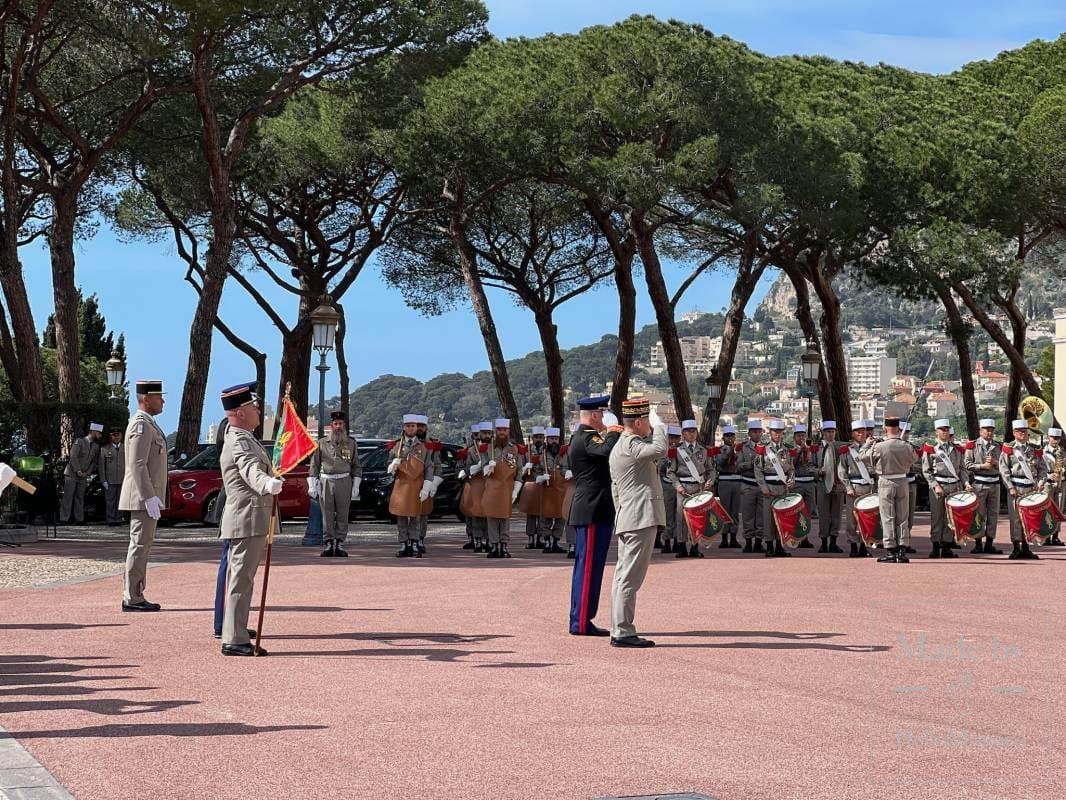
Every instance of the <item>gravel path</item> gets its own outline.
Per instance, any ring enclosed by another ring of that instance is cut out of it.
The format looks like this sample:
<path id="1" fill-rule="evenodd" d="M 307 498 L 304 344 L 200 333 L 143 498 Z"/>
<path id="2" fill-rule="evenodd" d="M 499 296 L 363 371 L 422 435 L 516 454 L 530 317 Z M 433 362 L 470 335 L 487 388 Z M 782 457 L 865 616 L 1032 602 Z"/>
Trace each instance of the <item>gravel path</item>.
<path id="1" fill-rule="evenodd" d="M 38 588 L 57 583 L 67 583 L 81 579 L 109 575 L 121 570 L 123 562 L 119 560 L 68 558 L 53 556 L 36 556 L 0 555 L 0 589 Z"/>

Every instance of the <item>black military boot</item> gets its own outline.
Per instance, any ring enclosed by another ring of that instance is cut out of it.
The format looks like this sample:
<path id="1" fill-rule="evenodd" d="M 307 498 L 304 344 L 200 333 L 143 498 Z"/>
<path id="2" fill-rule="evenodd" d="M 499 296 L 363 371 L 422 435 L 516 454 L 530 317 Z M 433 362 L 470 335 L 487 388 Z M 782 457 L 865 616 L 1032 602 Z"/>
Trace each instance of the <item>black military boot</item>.
<path id="1" fill-rule="evenodd" d="M 906 547 L 896 547 L 896 561 L 899 563 L 909 563 L 910 561 L 906 554 Z"/>
<path id="2" fill-rule="evenodd" d="M 940 543 L 934 542 L 932 545 L 932 549 L 928 557 L 929 558 L 941 558 L 941 547 Z"/>
<path id="3" fill-rule="evenodd" d="M 550 547 L 546 548 L 546 552 L 557 554 L 562 554 L 568 552 L 560 546 L 558 537 L 551 537 Z"/>
<path id="4" fill-rule="evenodd" d="M 485 552 L 484 540 L 480 539 L 474 539 L 474 553 L 480 553 Z"/>
<path id="5" fill-rule="evenodd" d="M 689 554 L 688 554 L 690 558 L 699 558 L 701 559 L 705 557 L 703 553 L 700 550 L 698 544 L 692 544 L 689 550 Z"/>
<path id="6" fill-rule="evenodd" d="M 759 538 L 754 539 L 752 553 L 764 553 L 763 541 Z"/>
<path id="7" fill-rule="evenodd" d="M 1021 553 L 1019 558 L 1023 560 L 1039 560 L 1039 556 L 1031 550 L 1029 543 L 1026 540 L 1021 543 Z"/>
<path id="8" fill-rule="evenodd" d="M 411 557 L 413 554 L 413 549 L 411 545 L 410 541 L 405 541 L 401 546 L 398 552 L 396 553 L 396 557 Z"/>
<path id="9" fill-rule="evenodd" d="M 723 533 L 721 541 L 719 545 L 719 549 L 728 549 L 731 547 L 730 542 L 730 537 L 728 533 Z"/>
<path id="10" fill-rule="evenodd" d="M 334 553 L 334 557 L 340 557 L 347 558 L 349 554 L 343 547 L 341 542 L 335 542 Z"/>
<path id="11" fill-rule="evenodd" d="M 983 552 L 986 554 L 993 554 L 997 555 L 1002 554 L 1003 551 L 994 546 L 994 539 L 991 537 L 986 537 Z"/>
<path id="12" fill-rule="evenodd" d="M 980 537 L 974 540 L 974 545 L 972 550 L 970 552 L 971 555 L 976 554 L 984 554 L 984 545 Z"/>
<path id="13" fill-rule="evenodd" d="M 499 558 L 511 558 L 512 556 L 508 550 L 506 544 L 499 544 Z"/>
<path id="14" fill-rule="evenodd" d="M 411 555 L 416 558 L 422 558 L 425 551 L 424 547 L 418 542 L 413 543 L 413 547 Z"/>
<path id="15" fill-rule="evenodd" d="M 781 540 L 775 540 L 772 546 L 774 557 L 791 557 L 793 554 L 783 547 Z M 767 548 L 768 552 L 771 548 L 768 544 Z"/>
<path id="16" fill-rule="evenodd" d="M 812 543 L 810 542 L 809 538 L 805 538 L 801 540 L 799 546 L 798 544 L 798 549 L 813 549 L 814 547 Z"/>
<path id="17" fill-rule="evenodd" d="M 744 543 L 745 541 L 742 551 L 744 553 L 753 553 L 753 539 L 745 537 Z"/>
<path id="18" fill-rule="evenodd" d="M 542 549 L 545 545 L 545 541 L 543 537 L 538 534 L 535 541 L 535 549 Z"/>
<path id="19" fill-rule="evenodd" d="M 871 554 L 863 541 L 858 544 L 858 556 L 864 558 L 870 556 Z"/>
<path id="20" fill-rule="evenodd" d="M 1013 547 L 1012 552 L 1008 555 L 1009 560 L 1017 560 L 1022 558 L 1021 551 L 1021 543 L 1017 541 L 1012 542 Z"/>
<path id="21" fill-rule="evenodd" d="M 576 559 L 576 545 L 570 544 L 567 550 L 567 559 Z"/>
<path id="22" fill-rule="evenodd" d="M 658 549 L 663 546 L 663 539 L 661 531 L 657 531 L 655 540 L 653 548 Z"/>
<path id="23" fill-rule="evenodd" d="M 675 546 L 674 551 L 675 558 L 687 558 L 689 555 L 687 547 L 685 543 L 679 540 L 678 540 Z"/>
<path id="24" fill-rule="evenodd" d="M 419 556 L 426 554 L 427 550 L 423 539 L 419 539 L 416 545 L 416 549 Z"/>
<path id="25" fill-rule="evenodd" d="M 844 552 L 842 548 L 839 547 L 836 536 L 832 536 L 829 540 L 829 553 L 838 553 L 842 554 Z"/>
<path id="26" fill-rule="evenodd" d="M 533 549 L 536 547 L 535 542 L 535 536 L 530 535 L 527 542 L 526 549 Z"/>
<path id="27" fill-rule="evenodd" d="M 739 549 L 742 547 L 738 542 L 737 537 L 737 533 L 734 531 L 729 534 L 730 544 L 730 549 Z"/>
<path id="28" fill-rule="evenodd" d="M 886 548 L 886 553 L 877 559 L 877 563 L 897 563 L 897 552 L 898 548 Z"/>
<path id="29" fill-rule="evenodd" d="M 858 544 L 855 542 L 851 542 L 850 545 L 849 557 L 855 558 L 859 556 Z"/>
<path id="30" fill-rule="evenodd" d="M 821 545 L 817 552 L 820 553 L 829 553 L 829 537 L 820 537 L 821 541 Z"/>
<path id="31" fill-rule="evenodd" d="M 663 539 L 660 548 L 660 552 L 663 554 L 671 553 L 673 551 L 672 540 L 668 539 Z"/>
<path id="32" fill-rule="evenodd" d="M 335 557 L 336 553 L 334 540 L 329 540 L 320 555 L 322 557 Z"/>
<path id="33" fill-rule="evenodd" d="M 1045 543 L 1045 546 L 1057 546 L 1061 547 L 1066 546 L 1066 542 L 1061 541 L 1058 531 L 1052 534 L 1052 535 L 1049 541 Z"/>
<path id="34" fill-rule="evenodd" d="M 469 539 L 462 547 L 463 550 L 472 550 L 476 547 L 475 543 L 473 539 Z"/>
<path id="35" fill-rule="evenodd" d="M 487 558 L 492 559 L 497 559 L 501 557 L 499 549 L 499 545 L 495 544 L 490 544 L 487 551 Z"/>
<path id="36" fill-rule="evenodd" d="M 958 555 L 954 551 L 950 545 L 954 543 L 943 543 L 941 546 L 941 558 L 958 558 Z"/>

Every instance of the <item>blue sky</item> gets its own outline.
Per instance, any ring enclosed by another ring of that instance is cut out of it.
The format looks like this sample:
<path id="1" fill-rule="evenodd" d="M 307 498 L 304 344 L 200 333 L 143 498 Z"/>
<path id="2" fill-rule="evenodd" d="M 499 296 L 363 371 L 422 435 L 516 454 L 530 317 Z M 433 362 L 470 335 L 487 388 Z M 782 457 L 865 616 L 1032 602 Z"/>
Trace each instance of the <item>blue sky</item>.
<path id="1" fill-rule="evenodd" d="M 700 22 L 715 33 L 729 35 L 766 54 L 817 54 L 872 63 L 885 62 L 932 72 L 950 71 L 969 61 L 987 58 L 1036 38 L 1053 39 L 1066 29 L 1066 5 L 1060 0 L 963 1 L 869 0 L 661 0 L 652 3 L 620 0 L 487 0 L 491 31 L 499 37 L 535 36 L 548 32 L 574 32 L 589 25 L 610 23 L 635 13 Z M 166 431 L 175 428 L 188 351 L 188 327 L 195 304 L 195 293 L 183 280 L 183 266 L 171 244 L 121 243 L 105 228 L 77 246 L 77 281 L 87 294 L 96 292 L 112 329 L 126 332 L 130 377 L 160 377 L 171 392 L 161 421 Z M 429 320 L 407 310 L 398 294 L 383 286 L 375 270 L 368 270 L 349 291 L 344 304 L 349 322 L 348 351 L 353 387 L 387 372 L 426 379 L 441 372 L 472 372 L 486 368 L 484 349 L 472 312 L 463 308 Z M 563 347 L 594 341 L 617 327 L 616 305 L 611 287 L 582 296 L 559 310 L 557 321 Z M 232 280 L 226 288 L 220 316 L 269 356 L 268 381 L 272 387 L 277 381 L 281 337 Z M 505 352 L 509 358 L 540 349 L 537 333 L 528 312 L 515 306 L 508 296 L 492 296 L 493 309 Z M 205 425 L 218 416 L 214 400 L 223 386 L 255 377 L 250 361 L 216 334 L 205 413 Z M 35 320 L 41 329 L 53 306 L 47 251 L 27 247 L 23 256 Z M 679 309 L 719 310 L 729 296 L 729 275 L 710 275 L 692 285 Z M 270 296 L 289 320 L 296 314 L 293 299 L 280 291 Z M 638 326 L 655 321 L 649 301 L 639 296 Z M 327 393 L 337 393 L 336 369 L 328 374 Z M 666 276 L 675 284 L 684 278 L 685 270 L 677 267 Z"/>

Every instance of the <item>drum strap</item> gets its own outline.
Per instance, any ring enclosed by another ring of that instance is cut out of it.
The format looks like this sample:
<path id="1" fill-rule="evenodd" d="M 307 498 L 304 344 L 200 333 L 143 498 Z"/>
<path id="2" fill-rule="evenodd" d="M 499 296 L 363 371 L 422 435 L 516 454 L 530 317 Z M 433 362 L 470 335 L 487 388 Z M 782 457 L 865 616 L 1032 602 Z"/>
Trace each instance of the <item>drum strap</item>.
<path id="1" fill-rule="evenodd" d="M 824 450 L 823 465 L 826 473 L 823 479 L 823 484 L 827 492 L 832 490 L 836 480 L 836 451 L 833 445 L 824 445 Z"/>
<path id="2" fill-rule="evenodd" d="M 1035 483 L 1035 478 L 1032 469 L 1027 460 L 1015 456 L 1027 479 L 1031 482 Z"/>
<path id="3" fill-rule="evenodd" d="M 777 476 L 778 479 L 782 484 L 787 482 L 786 476 L 779 458 L 772 446 L 768 446 L 766 452 L 770 462 Z"/>
<path id="4" fill-rule="evenodd" d="M 859 451 L 853 446 L 849 446 L 849 450 L 864 483 L 872 483 L 869 471 L 866 465 L 859 455 Z"/>
<path id="5" fill-rule="evenodd" d="M 958 482 L 959 480 L 958 474 L 947 453 L 944 449 L 938 446 L 936 450 L 937 457 L 941 460 L 941 462 L 948 471 L 953 481 L 951 482 Z"/>
<path id="6" fill-rule="evenodd" d="M 677 450 L 678 456 L 685 466 L 693 480 L 693 481 L 702 483 L 702 475 L 700 471 L 694 463 L 688 451 L 686 446 L 682 445 Z"/>

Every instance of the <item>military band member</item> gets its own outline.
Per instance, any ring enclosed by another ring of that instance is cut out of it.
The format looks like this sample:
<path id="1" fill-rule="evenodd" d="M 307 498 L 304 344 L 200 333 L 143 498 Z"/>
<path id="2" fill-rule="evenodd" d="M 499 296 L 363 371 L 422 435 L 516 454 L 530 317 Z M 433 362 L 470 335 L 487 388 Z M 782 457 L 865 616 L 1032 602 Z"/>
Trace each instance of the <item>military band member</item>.
<path id="1" fill-rule="evenodd" d="M 806 426 L 802 424 L 796 424 L 793 429 L 793 442 L 791 454 L 795 472 L 795 489 L 803 498 L 806 506 L 811 514 L 817 513 L 817 495 L 816 486 L 818 478 L 816 460 L 819 446 L 808 443 Z M 799 545 L 799 549 L 814 548 L 809 537 L 803 539 Z"/>
<path id="2" fill-rule="evenodd" d="M 501 417 L 495 420 L 495 436 L 489 446 L 488 454 L 489 458 L 483 470 L 487 482 L 486 495 L 491 491 L 487 481 L 498 480 L 500 476 L 492 477 L 497 469 L 508 473 L 511 486 L 511 503 L 515 503 L 522 486 L 520 476 L 524 466 L 526 448 L 510 442 L 510 420 Z M 489 509 L 486 503 L 486 521 L 489 545 L 488 558 L 510 558 L 512 554 L 508 551 L 511 508 L 507 507 L 507 516 L 495 516 L 492 511 L 500 512 L 504 509 Z"/>
<path id="3" fill-rule="evenodd" d="M 98 443 L 103 431 L 103 425 L 95 422 L 90 424 L 86 437 L 77 438 L 72 444 L 64 473 L 64 485 L 61 505 L 60 522 L 69 524 L 72 520 L 77 524 L 82 524 L 84 520 L 84 497 L 88 479 L 97 470 L 99 451 Z"/>
<path id="4" fill-rule="evenodd" d="M 837 427 L 835 420 L 825 420 L 822 424 L 822 439 L 814 458 L 815 467 L 820 540 L 819 553 L 843 553 L 838 543 L 839 528 L 844 507 L 845 487 L 838 473 L 839 447 L 836 441 Z"/>
<path id="5" fill-rule="evenodd" d="M 673 553 L 677 536 L 677 505 L 673 502 L 675 490 L 675 486 L 670 473 L 671 465 L 670 451 L 675 449 L 681 441 L 682 430 L 680 425 L 672 425 L 667 426 L 668 440 L 668 453 L 658 460 L 657 468 L 662 486 L 665 508 L 665 522 L 659 535 L 657 545 L 662 553 Z"/>
<path id="6" fill-rule="evenodd" d="M 909 504 L 909 492 L 907 484 L 907 475 L 916 458 L 913 448 L 901 438 L 898 418 L 885 418 L 884 423 L 885 438 L 875 443 L 871 449 L 870 462 L 874 472 L 878 476 L 877 488 L 885 554 L 877 560 L 882 563 L 909 563 L 905 549 L 909 541 L 910 529 L 908 524 Z"/>
<path id="7" fill-rule="evenodd" d="M 852 442 L 838 448 L 838 476 L 844 488 L 844 503 L 843 526 L 850 548 L 849 557 L 866 557 L 870 555 L 859 530 L 854 510 L 856 501 L 861 498 L 874 492 L 875 488 L 874 480 L 867 460 L 869 451 L 866 447 L 868 431 L 865 420 L 857 419 L 852 422 Z"/>
<path id="8" fill-rule="evenodd" d="M 571 524 L 568 519 L 563 519 L 565 541 L 567 548 L 566 554 L 568 559 L 576 559 L 576 542 L 577 540 L 575 527 Z M 563 472 L 564 481 L 570 483 L 574 482 L 574 476 L 570 459 L 570 454 L 569 445 L 563 445 L 561 449 L 565 449 L 559 460 L 559 467 Z M 578 428 L 578 423 L 572 423 L 570 427 L 571 438 Z"/>
<path id="9" fill-rule="evenodd" d="M 435 498 L 436 494 L 444 480 L 443 475 L 442 447 L 441 441 L 428 436 L 428 417 L 424 415 L 418 415 L 419 420 L 417 436 L 425 443 L 429 452 L 432 469 L 432 473 L 430 478 L 431 484 L 428 495 L 430 499 Z M 419 517 L 419 539 L 415 546 L 420 554 L 426 554 L 425 538 L 428 531 L 428 525 L 430 513 L 425 513 Z"/>
<path id="10" fill-rule="evenodd" d="M 915 447 L 910 441 L 911 433 L 910 423 L 901 420 L 900 427 L 902 440 L 906 442 L 914 449 L 916 456 L 915 463 L 909 471 L 907 480 L 908 484 L 909 498 L 908 529 L 913 532 L 917 493 L 917 479 L 921 474 L 921 467 L 920 448 Z M 916 552 L 912 546 L 906 546 L 903 550 L 910 555 Z"/>
<path id="11" fill-rule="evenodd" d="M 389 443 L 389 464 L 386 472 L 394 477 L 404 463 L 416 464 L 422 483 L 421 488 L 418 492 L 418 500 L 423 502 L 428 498 L 432 483 L 433 466 L 428 447 L 417 436 L 419 414 L 405 414 L 403 418 L 402 436 L 396 441 Z M 420 533 L 419 514 L 404 515 L 395 513 L 400 547 L 396 557 L 414 557 L 421 558 L 423 554 L 416 547 Z M 401 478 L 395 477 L 393 491 L 397 491 L 395 482 Z"/>
<path id="12" fill-rule="evenodd" d="M 683 510 L 684 502 L 703 491 L 713 488 L 715 476 L 713 458 L 708 448 L 698 440 L 698 426 L 695 420 L 686 420 L 681 423 L 682 439 L 677 447 L 668 451 L 667 476 L 673 487 L 671 500 L 675 505 L 675 529 L 676 543 L 674 551 L 676 558 L 692 557 L 697 558 L 704 557 L 692 535 Z"/>
<path id="13" fill-rule="evenodd" d="M 557 427 L 546 427 L 545 432 L 545 443 L 536 479 L 543 484 L 549 484 L 557 469 L 560 476 L 564 476 L 567 469 L 564 460 L 569 448 L 561 443 L 561 430 Z M 557 553 L 561 554 L 567 552 L 558 544 L 565 534 L 566 521 L 560 517 L 542 516 L 538 523 L 544 542 L 542 552 L 548 554 Z"/>
<path id="14" fill-rule="evenodd" d="M 1009 560 L 1038 560 L 1039 556 L 1032 552 L 1018 508 L 1018 500 L 1037 491 L 1043 491 L 1046 485 L 1047 469 L 1042 450 L 1028 441 L 1029 428 L 1025 420 L 1013 420 L 1012 427 L 1014 441 L 1003 446 L 999 462 L 1000 475 L 1008 494 L 1007 502 L 1010 521 L 1010 534 L 1013 548 Z"/>
<path id="15" fill-rule="evenodd" d="M 539 461 L 544 451 L 545 445 L 545 426 L 533 426 L 530 443 L 528 447 L 528 456 L 522 474 L 524 482 L 535 482 L 535 461 Z M 543 549 L 543 535 L 540 530 L 540 518 L 535 514 L 526 514 L 525 526 L 527 540 L 526 549 Z"/>
<path id="16" fill-rule="evenodd" d="M 266 549 L 274 497 L 282 492 L 283 478 L 274 476 L 271 459 L 253 433 L 259 424 L 260 414 L 256 397 L 246 382 L 222 391 L 221 399 L 228 421 L 220 461 L 222 477 L 227 496 L 221 524 L 221 538 L 230 540 L 229 551 L 228 591 L 224 610 L 221 653 L 227 656 L 268 655 L 264 649 L 254 650 L 247 625 L 253 591 L 255 574 Z"/>
<path id="17" fill-rule="evenodd" d="M 723 443 L 714 459 L 715 469 L 718 475 L 717 494 L 722 505 L 733 521 L 728 523 L 722 535 L 722 540 L 719 545 L 719 549 L 740 548 L 737 538 L 737 529 L 741 515 L 740 504 L 742 487 L 741 478 L 737 470 L 737 460 L 740 447 L 736 441 L 736 427 L 732 425 L 725 425 L 722 430 Z"/>
<path id="18" fill-rule="evenodd" d="M 978 501 L 977 511 L 984 516 L 983 544 L 980 535 L 976 536 L 972 553 L 1003 554 L 994 544 L 999 512 L 1001 476 L 999 470 L 999 463 L 1003 445 L 994 439 L 995 422 L 992 418 L 980 419 L 980 437 L 966 445 L 965 464 L 970 473 Z"/>
<path id="19" fill-rule="evenodd" d="M 152 418 L 162 412 L 164 404 L 162 382 L 154 380 L 138 380 L 135 385 L 138 409 L 128 423 L 124 438 L 126 466 L 119 502 L 119 510 L 130 512 L 130 543 L 126 559 L 122 611 L 151 612 L 160 610 L 160 604 L 149 602 L 144 595 L 148 561 L 156 529 L 162 510 L 168 507 L 168 473 L 166 437 Z"/>
<path id="20" fill-rule="evenodd" d="M 969 474 L 965 464 L 964 450 L 951 442 L 949 419 L 937 419 L 935 423 L 937 441 L 935 445 L 927 444 L 923 447 L 922 462 L 923 474 L 930 488 L 931 539 L 933 548 L 929 558 L 957 558 L 948 544 L 955 538 L 949 527 L 945 502 L 946 498 L 962 489 L 972 490 Z"/>
<path id="21" fill-rule="evenodd" d="M 1048 430 L 1048 443 L 1043 449 L 1047 473 L 1047 490 L 1051 500 L 1061 512 L 1066 498 L 1066 477 L 1063 473 L 1066 468 L 1066 444 L 1062 442 L 1063 430 L 1051 426 Z M 1053 532 L 1049 540 L 1045 542 L 1045 546 L 1064 546 L 1064 542 L 1060 538 L 1061 522 L 1057 521 Z"/>
<path id="22" fill-rule="evenodd" d="M 348 557 L 343 547 L 348 532 L 351 503 L 358 498 L 362 472 L 359 460 L 357 440 L 348 435 L 344 411 L 335 411 L 330 414 L 330 432 L 318 440 L 318 447 L 311 458 L 308 480 L 308 492 L 310 496 L 320 498 L 325 549 L 320 553 L 324 557 Z"/>
<path id="23" fill-rule="evenodd" d="M 769 441 L 757 448 L 754 466 L 754 475 L 761 493 L 763 514 L 763 535 L 766 546 L 766 557 L 790 557 L 791 553 L 784 549 L 772 515 L 772 503 L 774 499 L 783 496 L 791 491 L 795 485 L 794 470 L 790 449 L 783 441 L 785 422 L 779 419 L 772 419 L 769 423 Z"/>
<path id="24" fill-rule="evenodd" d="M 469 448 L 464 462 L 464 470 L 466 474 L 466 478 L 470 483 L 477 482 L 484 483 L 483 469 L 488 460 L 487 454 L 493 431 L 493 424 L 489 421 L 483 421 L 477 425 L 477 437 L 475 445 Z M 474 553 L 488 552 L 487 519 L 482 515 L 473 517 L 474 545 Z"/>
<path id="25" fill-rule="evenodd" d="M 98 464 L 98 472 L 105 495 L 105 505 L 106 525 L 111 526 L 120 525 L 122 521 L 118 507 L 119 499 L 125 471 L 125 456 L 123 444 L 124 431 L 120 428 L 111 428 L 109 432 L 109 441 L 100 448 Z"/>
<path id="26" fill-rule="evenodd" d="M 744 442 L 736 461 L 736 470 L 741 479 L 740 508 L 740 521 L 743 537 L 745 541 L 742 553 L 763 553 L 763 540 L 764 536 L 771 542 L 769 534 L 763 528 L 763 500 L 761 491 L 754 475 L 754 466 L 757 455 L 756 448 L 760 446 L 763 432 L 761 420 L 754 419 L 747 422 L 748 440 Z"/>
<path id="27" fill-rule="evenodd" d="M 479 426 L 476 422 L 470 426 L 470 442 L 467 447 L 460 449 L 456 455 L 457 464 L 459 468 L 457 478 L 465 489 L 468 478 L 467 470 L 470 463 L 470 450 L 477 451 Z M 464 520 L 467 541 L 461 549 L 472 550 L 477 546 L 476 537 L 475 521 L 473 515 L 465 515 Z"/>

